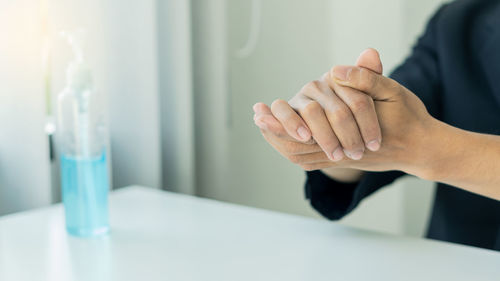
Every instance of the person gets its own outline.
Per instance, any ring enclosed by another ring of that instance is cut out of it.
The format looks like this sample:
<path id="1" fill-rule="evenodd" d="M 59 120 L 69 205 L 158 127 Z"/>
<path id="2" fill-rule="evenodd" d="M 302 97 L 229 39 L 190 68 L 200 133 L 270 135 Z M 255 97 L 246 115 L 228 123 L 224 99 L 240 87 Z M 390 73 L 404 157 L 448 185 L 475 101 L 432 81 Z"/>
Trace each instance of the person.
<path id="1" fill-rule="evenodd" d="M 500 0 L 458 0 L 442 6 L 430 20 L 423 35 L 418 40 L 409 57 L 388 77 L 382 76 L 382 67 L 378 53 L 371 48 L 363 52 L 354 66 L 335 66 L 318 80 L 308 83 L 288 102 L 278 99 L 270 107 L 258 102 L 254 107 L 254 120 L 266 140 L 281 154 L 307 171 L 306 195 L 314 209 L 330 220 L 340 219 L 350 212 L 366 197 L 405 174 L 409 174 L 438 182 L 427 234 L 428 238 L 492 249 L 500 251 L 500 193 L 500 65 Z"/>

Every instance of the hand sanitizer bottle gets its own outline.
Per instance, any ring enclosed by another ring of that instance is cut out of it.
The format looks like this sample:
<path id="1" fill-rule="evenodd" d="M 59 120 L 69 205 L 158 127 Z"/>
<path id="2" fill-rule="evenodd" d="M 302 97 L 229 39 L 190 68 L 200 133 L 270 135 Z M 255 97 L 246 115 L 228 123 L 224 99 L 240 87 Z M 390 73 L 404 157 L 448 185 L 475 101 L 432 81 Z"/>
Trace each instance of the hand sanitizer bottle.
<path id="1" fill-rule="evenodd" d="M 106 153 L 108 141 L 102 98 L 93 91 L 92 87 L 90 70 L 85 62 L 82 49 L 81 34 L 73 33 L 64 34 L 73 50 L 75 57 L 67 68 L 66 85 L 58 97 L 58 121 L 59 149 L 61 166 L 62 196 L 65 210 L 66 228 L 69 234 L 82 237 L 98 236 L 109 232 L 108 205 L 109 177 Z"/>

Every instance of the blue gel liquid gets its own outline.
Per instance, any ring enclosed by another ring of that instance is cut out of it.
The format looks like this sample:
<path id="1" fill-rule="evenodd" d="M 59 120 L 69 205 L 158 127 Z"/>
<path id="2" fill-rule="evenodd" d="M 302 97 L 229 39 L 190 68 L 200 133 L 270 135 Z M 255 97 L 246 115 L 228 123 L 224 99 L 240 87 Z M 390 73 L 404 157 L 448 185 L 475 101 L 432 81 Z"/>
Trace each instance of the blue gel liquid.
<path id="1" fill-rule="evenodd" d="M 109 187 L 106 158 L 104 151 L 100 156 L 89 158 L 76 157 L 63 155 L 61 159 L 62 194 L 65 212 L 66 222 L 66 227 L 69 234 L 82 237 L 89 237 L 102 235 L 109 232 L 108 205 L 108 191 Z"/>

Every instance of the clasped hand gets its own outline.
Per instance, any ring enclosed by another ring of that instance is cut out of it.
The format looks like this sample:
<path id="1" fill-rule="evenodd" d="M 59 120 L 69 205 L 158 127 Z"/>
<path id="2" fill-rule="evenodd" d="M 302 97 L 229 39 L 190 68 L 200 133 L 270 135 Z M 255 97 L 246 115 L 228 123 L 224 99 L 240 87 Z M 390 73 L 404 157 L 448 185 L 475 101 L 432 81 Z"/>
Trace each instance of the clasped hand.
<path id="1" fill-rule="evenodd" d="M 382 75 L 382 66 L 378 53 L 371 48 L 361 54 L 355 66 L 335 66 L 318 80 L 307 83 L 289 102 L 279 99 L 274 101 L 270 107 L 262 103 L 257 103 L 254 107 L 254 120 L 266 140 L 280 153 L 289 160 L 308 171 L 329 168 L 349 168 L 372 171 L 400 170 L 427 179 L 424 167 L 427 160 L 425 149 L 426 135 L 435 128 L 436 120 L 430 116 L 421 100 L 413 93 L 395 81 Z"/>

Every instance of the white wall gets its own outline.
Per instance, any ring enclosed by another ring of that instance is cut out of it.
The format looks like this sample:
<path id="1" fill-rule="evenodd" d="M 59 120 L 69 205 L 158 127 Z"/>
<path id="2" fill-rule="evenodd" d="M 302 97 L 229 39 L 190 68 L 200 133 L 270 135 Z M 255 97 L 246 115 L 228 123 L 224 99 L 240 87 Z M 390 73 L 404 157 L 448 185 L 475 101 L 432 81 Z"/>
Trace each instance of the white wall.
<path id="1" fill-rule="evenodd" d="M 328 55 L 329 50 L 321 46 L 324 35 L 328 30 L 327 6 L 325 1 L 263 1 L 262 30 L 260 39 L 254 54 L 246 59 L 235 58 L 234 52 L 246 42 L 248 31 L 250 1 L 215 1 L 208 4 L 200 0 L 191 6 L 195 9 L 193 42 L 194 54 L 196 131 L 197 135 L 197 186 L 200 195 L 259 207 L 304 214 L 314 215 L 304 200 L 302 186 L 304 176 L 300 169 L 286 162 L 266 144 L 253 124 L 251 106 L 258 101 L 271 102 L 273 98 L 291 96 L 302 84 L 319 75 L 331 63 L 321 58 Z M 318 56 L 313 57 L 309 56 L 312 47 Z M 287 8 L 283 10 L 283 3 L 287 3 Z"/>
<path id="2" fill-rule="evenodd" d="M 103 69 L 108 73 L 101 73 L 103 84 L 102 91 L 109 93 L 110 127 L 114 187 L 121 187 L 134 184 L 140 184 L 157 188 L 162 187 L 159 97 L 158 54 L 156 6 L 156 0 L 113 0 L 109 1 L 96 1 L 102 3 L 104 15 L 105 37 L 106 55 L 105 60 L 107 67 Z"/>
<path id="3" fill-rule="evenodd" d="M 210 1 L 198 0 L 192 0 L 192 13 L 193 83 L 196 142 L 195 140 L 196 162 L 196 190 L 197 194 L 230 201 L 235 196 L 229 195 L 231 189 L 227 184 L 227 180 L 230 175 L 228 171 L 228 134 L 227 125 L 230 119 L 227 113 L 228 105 L 228 81 L 226 33 L 226 0 L 214 0 Z"/>
<path id="4" fill-rule="evenodd" d="M 43 97 L 43 84 L 41 64 L 41 51 L 42 41 L 41 20 L 38 5 L 33 5 L 32 1 L 27 0 L 13 1 L 1 1 L 0 2 L 0 214 L 41 206 L 51 202 L 47 138 L 44 133 L 45 115 L 45 109 Z"/>
<path id="5" fill-rule="evenodd" d="M 250 28 L 251 1 L 243 0 L 206 2 L 201 0 L 193 0 L 193 27 L 195 112 L 196 118 L 198 191 L 200 195 L 248 205 L 311 216 L 317 216 L 304 199 L 303 192 L 304 173 L 297 167 L 287 162 L 264 141 L 252 121 L 252 105 L 259 100 L 269 104 L 276 98 L 289 98 L 307 81 L 314 79 L 335 64 L 351 64 L 365 47 L 375 47 L 381 52 L 386 74 L 404 58 L 429 15 L 440 1 L 417 2 L 398 0 L 370 1 L 366 0 L 340 1 L 316 0 L 312 1 L 288 0 L 276 0 L 262 1 L 261 33 L 254 53 L 243 59 L 235 56 L 235 51 L 246 42 Z M 432 196 L 432 185 L 415 179 L 403 179 L 391 187 L 379 192 L 361 204 L 357 210 L 343 220 L 345 224 L 394 233 L 421 235 L 425 225 Z"/>
<path id="6" fill-rule="evenodd" d="M 163 187 L 169 190 L 191 194 L 195 193 L 195 180 L 194 171 L 195 167 L 194 156 L 195 140 L 194 127 L 192 62 L 191 37 L 191 1 L 165 0 L 157 0 L 157 7 L 158 41 L 159 83 L 160 89 L 159 93 L 161 110 L 162 154 L 162 171 Z"/>

